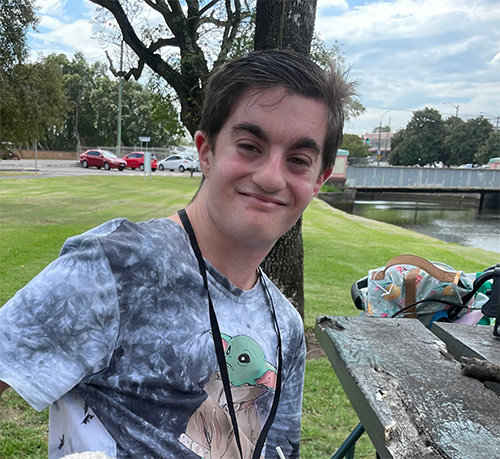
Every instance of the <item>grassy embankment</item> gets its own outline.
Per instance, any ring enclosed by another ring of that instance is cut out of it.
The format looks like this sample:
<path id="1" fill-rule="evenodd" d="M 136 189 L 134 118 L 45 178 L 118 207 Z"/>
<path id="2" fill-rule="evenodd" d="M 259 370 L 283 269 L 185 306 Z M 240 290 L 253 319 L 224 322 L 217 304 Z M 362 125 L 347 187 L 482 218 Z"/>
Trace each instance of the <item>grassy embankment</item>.
<path id="1" fill-rule="evenodd" d="M 0 305 L 56 257 L 65 239 L 115 217 L 126 217 L 134 221 L 169 215 L 188 202 L 198 184 L 197 178 L 156 176 L 151 180 L 117 173 L 116 177 L 89 176 L 45 179 L 2 179 L 0 190 Z M 365 275 L 369 269 L 383 265 L 392 256 L 403 253 L 414 253 L 433 260 L 438 260 L 467 271 L 481 270 L 498 261 L 498 254 L 446 243 L 393 226 L 344 214 L 315 199 L 305 214 L 303 229 L 305 260 L 306 329 L 312 330 L 317 315 L 357 315 L 349 294 L 351 283 Z M 308 360 L 303 410 L 302 457 L 313 459 L 330 457 L 358 421 L 327 359 L 323 358 Z M 38 414 L 10 389 L 5 393 L 0 405 L 0 458 L 45 458 L 46 450 L 48 410 Z M 374 458 L 374 451 L 365 434 L 357 449 L 356 458 Z"/>

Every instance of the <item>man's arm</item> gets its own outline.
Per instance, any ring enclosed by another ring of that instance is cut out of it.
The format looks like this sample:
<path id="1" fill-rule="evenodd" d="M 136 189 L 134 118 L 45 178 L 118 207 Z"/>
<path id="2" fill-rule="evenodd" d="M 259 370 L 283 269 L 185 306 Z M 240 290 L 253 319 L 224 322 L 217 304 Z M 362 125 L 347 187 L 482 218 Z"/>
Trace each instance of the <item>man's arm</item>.
<path id="1" fill-rule="evenodd" d="M 1 395 L 4 391 L 10 387 L 7 383 L 4 383 L 4 382 L 0 380 L 0 398 L 1 396 Z"/>

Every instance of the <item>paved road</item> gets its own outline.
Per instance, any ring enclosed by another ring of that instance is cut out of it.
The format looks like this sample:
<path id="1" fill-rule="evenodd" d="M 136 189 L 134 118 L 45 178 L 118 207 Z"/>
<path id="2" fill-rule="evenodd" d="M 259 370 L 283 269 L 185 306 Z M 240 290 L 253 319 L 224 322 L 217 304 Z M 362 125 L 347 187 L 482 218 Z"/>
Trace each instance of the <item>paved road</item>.
<path id="1" fill-rule="evenodd" d="M 107 171 L 103 169 L 90 168 L 85 169 L 79 165 L 76 161 L 70 160 L 38 160 L 36 163 L 35 160 L 4 160 L 0 162 L 0 178 L 26 178 L 49 177 L 63 176 L 84 175 L 101 175 L 105 174 L 110 175 L 116 174 L 128 176 L 139 175 L 144 175 L 144 171 L 126 169 L 122 171 L 115 169 Z M 162 171 L 157 170 L 151 175 L 170 176 L 190 176 L 189 171 L 182 174 L 178 172 Z M 16 172 L 16 174 L 9 174 L 1 175 L 1 172 Z M 198 177 L 201 173 L 195 173 Z"/>

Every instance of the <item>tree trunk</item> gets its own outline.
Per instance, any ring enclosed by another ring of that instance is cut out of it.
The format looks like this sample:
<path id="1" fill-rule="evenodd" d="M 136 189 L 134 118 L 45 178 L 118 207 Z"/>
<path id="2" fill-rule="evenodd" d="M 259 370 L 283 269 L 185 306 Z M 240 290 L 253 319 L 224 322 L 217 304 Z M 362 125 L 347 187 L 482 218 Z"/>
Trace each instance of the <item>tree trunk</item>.
<path id="1" fill-rule="evenodd" d="M 254 50 L 259 50 L 273 48 L 293 50 L 304 55 L 309 55 L 314 29 L 317 0 L 257 0 L 256 11 L 256 29 L 254 41 Z M 292 229 L 279 239 L 262 264 L 262 268 L 276 285 L 291 302 L 303 318 L 304 314 L 304 308 L 303 247 L 301 230 L 302 226 L 302 219 L 299 220 Z"/>
<path id="2" fill-rule="evenodd" d="M 256 27 L 254 41 L 254 49 L 258 50 L 275 48 L 292 50 L 307 56 L 309 55 L 313 36 L 316 13 L 317 0 L 257 0 L 256 9 Z"/>
<path id="3" fill-rule="evenodd" d="M 304 291 L 303 287 L 304 281 L 303 273 L 304 267 L 303 244 L 301 231 L 302 225 L 302 216 L 295 225 L 284 235 L 279 239 L 260 266 L 278 288 L 289 300 L 297 310 L 304 320 Z"/>

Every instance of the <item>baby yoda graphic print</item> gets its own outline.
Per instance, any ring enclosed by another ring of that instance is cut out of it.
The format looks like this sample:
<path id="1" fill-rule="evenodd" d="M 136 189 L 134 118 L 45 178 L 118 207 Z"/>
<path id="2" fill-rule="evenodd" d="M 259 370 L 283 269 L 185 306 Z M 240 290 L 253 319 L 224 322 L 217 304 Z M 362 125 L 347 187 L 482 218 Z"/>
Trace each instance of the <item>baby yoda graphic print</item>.
<path id="1" fill-rule="evenodd" d="M 231 336 L 221 334 L 235 411 L 239 429 L 243 456 L 251 457 L 265 420 L 261 418 L 258 403 L 260 399 L 273 393 L 276 387 L 276 368 L 268 362 L 260 345 L 253 339 L 245 335 Z M 219 459 L 239 457 L 220 373 L 216 371 L 204 388 L 208 396 L 190 418 L 184 433 L 179 437 L 179 441 L 199 456 L 205 459 Z"/>

